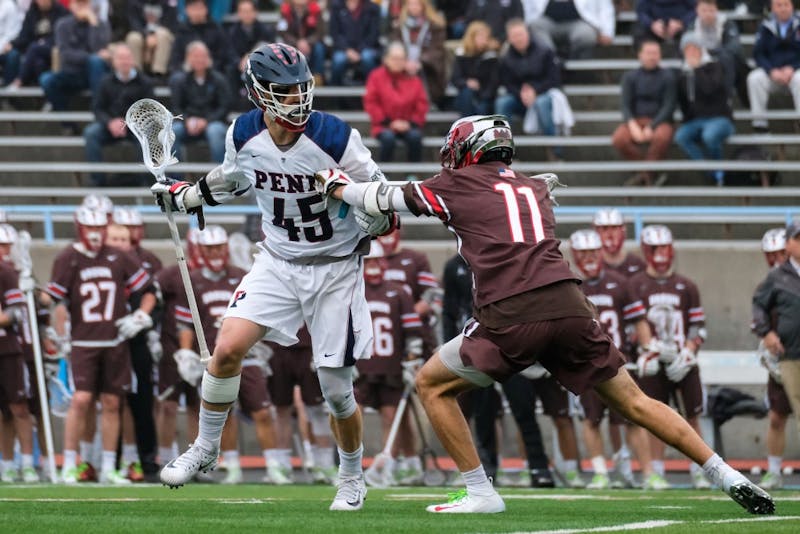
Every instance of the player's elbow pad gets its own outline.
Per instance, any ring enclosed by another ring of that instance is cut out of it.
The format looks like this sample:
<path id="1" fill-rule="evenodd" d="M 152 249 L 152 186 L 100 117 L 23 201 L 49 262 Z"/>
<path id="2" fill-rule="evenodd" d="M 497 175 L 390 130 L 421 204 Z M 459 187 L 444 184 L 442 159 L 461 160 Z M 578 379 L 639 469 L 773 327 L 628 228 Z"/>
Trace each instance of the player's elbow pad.
<path id="1" fill-rule="evenodd" d="M 220 165 L 211 170 L 205 177 L 201 178 L 192 190 L 193 194 L 198 194 L 204 203 L 210 206 L 219 205 L 242 195 L 246 193 L 250 188 L 250 184 L 243 172 L 238 172 L 227 174 L 223 171 L 223 167 Z"/>

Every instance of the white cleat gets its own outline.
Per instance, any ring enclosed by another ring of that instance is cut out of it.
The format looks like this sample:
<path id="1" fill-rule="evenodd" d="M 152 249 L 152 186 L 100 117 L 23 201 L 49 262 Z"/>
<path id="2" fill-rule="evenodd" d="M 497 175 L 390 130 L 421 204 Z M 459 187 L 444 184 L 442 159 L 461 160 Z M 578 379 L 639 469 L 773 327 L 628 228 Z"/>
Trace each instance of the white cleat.
<path id="1" fill-rule="evenodd" d="M 133 483 L 125 476 L 126 475 L 115 469 L 108 472 L 101 472 L 99 482 L 103 484 L 122 485 L 130 485 Z"/>
<path id="2" fill-rule="evenodd" d="M 221 482 L 223 484 L 229 485 L 233 485 L 242 483 L 243 479 L 243 475 L 241 467 L 237 465 L 229 465 L 227 469 L 227 474 Z"/>
<path id="3" fill-rule="evenodd" d="M 0 474 L 0 482 L 7 483 L 15 483 L 18 477 L 18 470 L 14 467 L 10 467 L 2 470 Z"/>
<path id="4" fill-rule="evenodd" d="M 73 467 L 68 469 L 62 469 L 61 476 L 61 482 L 70 485 L 78 483 L 78 472 L 77 467 Z"/>
<path id="5" fill-rule="evenodd" d="M 206 473 L 216 468 L 218 460 L 218 450 L 208 451 L 193 443 L 187 451 L 175 459 L 166 464 L 161 471 L 160 476 L 162 483 L 172 488 L 177 488 L 189 482 L 193 477 L 199 473 Z"/>
<path id="6" fill-rule="evenodd" d="M 291 466 L 286 466 L 275 460 L 270 460 L 267 464 L 267 474 L 263 481 L 277 485 L 285 485 L 292 484 L 292 470 Z"/>
<path id="7" fill-rule="evenodd" d="M 711 484 L 702 471 L 697 471 L 691 474 L 693 488 L 700 490 L 708 490 L 712 488 Z"/>
<path id="8" fill-rule="evenodd" d="M 500 513 L 505 511 L 505 504 L 502 498 L 496 492 L 489 496 L 479 496 L 469 495 L 466 490 L 461 490 L 457 492 L 449 494 L 450 498 L 447 503 L 427 506 L 426 511 L 434 513 Z"/>
<path id="9" fill-rule="evenodd" d="M 333 511 L 355 511 L 361 509 L 366 498 L 367 490 L 363 475 L 349 477 L 341 476 L 337 485 L 338 489 L 335 497 L 329 509 Z"/>
<path id="10" fill-rule="evenodd" d="M 39 483 L 40 479 L 39 475 L 36 470 L 32 467 L 24 467 L 21 472 L 22 476 L 22 481 L 25 483 Z"/>
<path id="11" fill-rule="evenodd" d="M 764 474 L 759 484 L 760 487 L 765 490 L 780 489 L 783 487 L 783 483 L 781 474 L 777 474 L 769 471 Z"/>

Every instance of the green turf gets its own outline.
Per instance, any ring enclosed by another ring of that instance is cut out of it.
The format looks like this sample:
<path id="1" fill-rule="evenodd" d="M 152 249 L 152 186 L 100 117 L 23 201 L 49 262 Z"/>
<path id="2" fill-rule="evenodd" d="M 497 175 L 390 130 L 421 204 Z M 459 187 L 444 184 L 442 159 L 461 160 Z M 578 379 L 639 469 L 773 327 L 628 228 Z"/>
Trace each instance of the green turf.
<path id="1" fill-rule="evenodd" d="M 425 512 L 424 505 L 442 501 L 447 490 L 435 488 L 370 490 L 365 507 L 361 512 L 329 512 L 327 508 L 334 493 L 330 487 L 243 485 L 239 486 L 193 485 L 171 491 L 159 486 L 121 488 L 96 486 L 21 486 L 0 486 L 0 532 L 99 533 L 136 532 L 241 534 L 249 532 L 279 532 L 373 534 L 392 532 L 457 533 L 466 532 L 509 532 L 596 528 L 659 520 L 681 522 L 646 531 L 658 533 L 738 532 L 755 533 L 800 533 L 800 492 L 776 492 L 777 515 L 784 520 L 762 522 L 763 517 L 750 515 L 719 492 L 676 490 L 662 492 L 616 491 L 599 492 L 559 490 L 500 490 L 507 503 L 507 513 L 496 515 L 436 515 Z M 715 520 L 749 520 L 757 522 L 708 523 Z"/>

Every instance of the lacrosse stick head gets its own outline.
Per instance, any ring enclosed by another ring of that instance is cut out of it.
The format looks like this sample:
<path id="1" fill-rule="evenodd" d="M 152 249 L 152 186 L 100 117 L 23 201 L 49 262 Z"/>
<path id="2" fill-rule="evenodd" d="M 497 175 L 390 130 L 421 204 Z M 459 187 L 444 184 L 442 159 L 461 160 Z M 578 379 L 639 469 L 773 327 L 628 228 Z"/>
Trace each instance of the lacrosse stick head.
<path id="1" fill-rule="evenodd" d="M 159 180 L 163 180 L 166 167 L 179 162 L 172 152 L 172 147 L 175 137 L 172 127 L 172 123 L 175 118 L 169 110 L 156 100 L 145 98 L 137 101 L 131 105 L 126 114 L 125 123 L 140 143 L 146 168 Z"/>
<path id="2" fill-rule="evenodd" d="M 14 253 L 18 238 L 18 234 L 15 228 L 9 224 L 5 223 L 0 223 L 0 261 L 10 263 L 14 263 L 15 267 L 19 268 L 19 266 L 15 260 Z"/>
<path id="3" fill-rule="evenodd" d="M 9 258 L 13 263 L 18 271 L 24 276 L 30 276 L 32 272 L 32 262 L 30 254 L 31 240 L 31 236 L 29 232 L 22 230 L 17 233 L 15 242 L 12 245 Z"/>

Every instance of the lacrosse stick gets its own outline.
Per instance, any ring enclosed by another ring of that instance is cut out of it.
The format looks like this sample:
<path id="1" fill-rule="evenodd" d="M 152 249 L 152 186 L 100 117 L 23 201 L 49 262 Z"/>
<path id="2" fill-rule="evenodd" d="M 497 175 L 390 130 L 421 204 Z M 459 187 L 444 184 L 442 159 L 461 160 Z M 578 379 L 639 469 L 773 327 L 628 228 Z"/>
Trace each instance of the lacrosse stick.
<path id="1" fill-rule="evenodd" d="M 32 262 L 30 254 L 31 235 L 25 230 L 19 232 L 16 243 L 20 272 L 20 280 L 25 282 L 20 284 L 24 289 L 28 314 L 28 320 L 31 332 L 31 342 L 33 347 L 38 391 L 44 429 L 46 451 L 48 463 L 47 469 L 52 483 L 57 482 L 57 476 L 53 440 L 53 434 L 51 422 L 42 350 L 40 342 L 34 292 L 34 286 L 32 278 Z"/>
<path id="2" fill-rule="evenodd" d="M 171 150 L 174 139 L 172 124 L 174 118 L 171 112 L 156 100 L 144 98 L 137 101 L 129 108 L 126 114 L 125 123 L 138 140 L 142 149 L 144 164 L 159 183 L 166 181 L 165 168 L 178 162 Z M 206 364 L 210 359 L 210 355 L 206 342 L 203 328 L 201 323 L 181 241 L 169 202 L 163 202 L 181 276 L 192 317 L 193 324 L 200 352 L 201 362 Z"/>
<path id="3" fill-rule="evenodd" d="M 405 387 L 397 407 L 395 415 L 383 450 L 375 456 L 371 465 L 364 473 L 366 482 L 371 486 L 379 488 L 383 488 L 387 487 L 386 480 L 386 472 L 394 463 L 394 459 L 391 452 L 397 435 L 402 418 L 408 404 L 409 397 L 414 386 L 414 383 L 408 383 Z"/>
<path id="4" fill-rule="evenodd" d="M 674 317 L 675 311 L 673 307 L 665 304 L 656 304 L 650 308 L 647 314 L 647 319 L 655 326 L 656 334 L 662 349 L 664 349 L 659 356 L 659 361 L 666 363 L 670 363 L 677 357 L 675 334 L 675 324 Z"/>

